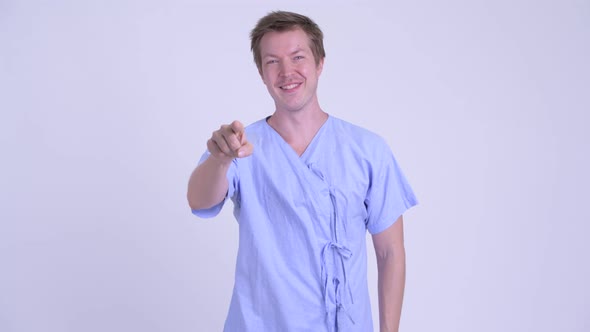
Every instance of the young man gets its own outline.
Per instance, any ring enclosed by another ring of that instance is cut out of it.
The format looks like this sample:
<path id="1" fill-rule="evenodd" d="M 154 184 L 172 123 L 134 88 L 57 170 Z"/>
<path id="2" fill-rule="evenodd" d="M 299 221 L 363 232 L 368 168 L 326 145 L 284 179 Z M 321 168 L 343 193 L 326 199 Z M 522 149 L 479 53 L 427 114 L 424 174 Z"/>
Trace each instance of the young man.
<path id="1" fill-rule="evenodd" d="M 322 32 L 313 21 L 302 15 L 283 11 L 271 13 L 261 19 L 251 33 L 251 44 L 255 61 L 262 79 L 275 103 L 273 115 L 245 127 L 238 120 L 215 131 L 207 143 L 208 150 L 190 178 L 187 197 L 194 214 L 203 217 L 211 217 L 218 214 L 226 198 L 232 198 L 239 227 L 239 246 L 234 289 L 224 331 L 357 331 L 362 332 L 373 331 L 370 303 L 367 283 L 365 234 L 367 230 L 372 234 L 378 265 L 379 314 L 381 331 L 398 331 L 405 280 L 405 260 L 402 213 L 417 203 L 415 197 L 384 140 L 370 132 L 329 115 L 320 108 L 316 92 L 325 57 Z"/>

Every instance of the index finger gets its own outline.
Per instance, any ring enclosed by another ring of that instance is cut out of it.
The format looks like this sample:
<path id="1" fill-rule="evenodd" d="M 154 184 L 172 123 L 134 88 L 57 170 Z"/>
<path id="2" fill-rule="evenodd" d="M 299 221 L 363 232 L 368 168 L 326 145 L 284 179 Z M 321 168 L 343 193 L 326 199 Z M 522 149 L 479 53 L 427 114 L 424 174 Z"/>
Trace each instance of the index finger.
<path id="1" fill-rule="evenodd" d="M 243 143 L 244 131 L 245 129 L 242 123 L 236 120 L 229 125 L 234 133 L 238 136 L 238 141 L 239 139 L 240 143 Z"/>
<path id="2" fill-rule="evenodd" d="M 244 131 L 244 127 L 242 123 L 236 120 L 237 121 L 234 121 L 230 124 L 231 128 L 236 134 L 240 134 Z"/>

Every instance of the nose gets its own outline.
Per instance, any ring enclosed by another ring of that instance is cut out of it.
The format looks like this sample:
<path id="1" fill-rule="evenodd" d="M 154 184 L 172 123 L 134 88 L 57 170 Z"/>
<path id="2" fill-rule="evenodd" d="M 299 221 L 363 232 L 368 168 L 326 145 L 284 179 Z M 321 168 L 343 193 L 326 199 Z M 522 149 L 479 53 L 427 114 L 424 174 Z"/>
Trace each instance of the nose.
<path id="1" fill-rule="evenodd" d="M 281 61 L 280 64 L 280 70 L 279 74 L 282 76 L 286 77 L 293 73 L 293 65 L 288 61 Z"/>

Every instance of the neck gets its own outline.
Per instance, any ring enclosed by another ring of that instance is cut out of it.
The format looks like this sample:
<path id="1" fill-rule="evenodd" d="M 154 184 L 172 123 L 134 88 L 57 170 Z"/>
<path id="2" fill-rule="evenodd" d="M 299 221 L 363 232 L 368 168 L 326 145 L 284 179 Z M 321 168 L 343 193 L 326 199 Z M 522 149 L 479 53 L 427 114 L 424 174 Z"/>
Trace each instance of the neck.
<path id="1" fill-rule="evenodd" d="M 318 106 L 315 110 L 311 109 L 306 111 L 301 111 L 293 112 L 277 110 L 267 121 L 270 126 L 300 155 L 304 152 L 319 130 L 328 118 L 328 114 L 321 110 Z"/>

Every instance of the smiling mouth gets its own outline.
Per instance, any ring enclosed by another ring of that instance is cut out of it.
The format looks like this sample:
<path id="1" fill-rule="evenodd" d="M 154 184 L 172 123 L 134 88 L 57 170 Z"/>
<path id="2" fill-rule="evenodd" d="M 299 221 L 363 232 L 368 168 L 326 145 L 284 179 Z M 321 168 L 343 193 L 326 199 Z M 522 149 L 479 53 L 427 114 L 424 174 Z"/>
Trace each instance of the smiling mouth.
<path id="1" fill-rule="evenodd" d="M 293 83 L 291 84 L 280 86 L 280 89 L 288 91 L 289 90 L 295 89 L 296 88 L 300 85 L 302 84 L 300 83 Z"/>

